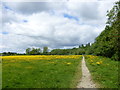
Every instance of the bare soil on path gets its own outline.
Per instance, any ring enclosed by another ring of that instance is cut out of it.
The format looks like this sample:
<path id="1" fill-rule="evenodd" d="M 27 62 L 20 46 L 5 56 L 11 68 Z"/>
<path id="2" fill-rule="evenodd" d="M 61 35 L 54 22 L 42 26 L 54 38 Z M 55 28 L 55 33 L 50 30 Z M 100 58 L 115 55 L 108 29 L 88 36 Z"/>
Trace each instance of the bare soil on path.
<path id="1" fill-rule="evenodd" d="M 86 65 L 84 56 L 83 55 L 82 64 L 82 77 L 79 83 L 78 84 L 77 88 L 96 88 L 95 82 L 94 84 L 91 78 L 91 75 Z"/>

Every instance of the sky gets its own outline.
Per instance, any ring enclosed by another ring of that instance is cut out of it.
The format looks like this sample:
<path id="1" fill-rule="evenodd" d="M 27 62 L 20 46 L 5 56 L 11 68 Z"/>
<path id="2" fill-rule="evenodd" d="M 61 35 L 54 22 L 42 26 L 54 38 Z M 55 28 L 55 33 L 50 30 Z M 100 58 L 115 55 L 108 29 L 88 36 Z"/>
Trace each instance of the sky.
<path id="1" fill-rule="evenodd" d="M 5 0 L 1 2 L 0 3 L 0 7 L 1 5 L 0 12 L 1 10 L 0 15 L 0 20 L 2 20 L 0 26 L 3 30 L 0 30 L 0 41 L 0 52 L 13 52 L 24 53 L 26 48 L 33 48 L 31 47 L 38 48 L 43 48 L 44 46 L 48 46 L 50 50 L 58 48 L 64 49 L 62 48 L 70 48 L 77 47 L 82 44 L 92 43 L 94 42 L 96 37 L 104 30 L 106 24 L 105 24 L 107 19 L 106 15 L 107 10 L 110 10 L 113 6 L 116 0 L 87 0 L 63 0 L 59 1 L 53 0 Z"/>

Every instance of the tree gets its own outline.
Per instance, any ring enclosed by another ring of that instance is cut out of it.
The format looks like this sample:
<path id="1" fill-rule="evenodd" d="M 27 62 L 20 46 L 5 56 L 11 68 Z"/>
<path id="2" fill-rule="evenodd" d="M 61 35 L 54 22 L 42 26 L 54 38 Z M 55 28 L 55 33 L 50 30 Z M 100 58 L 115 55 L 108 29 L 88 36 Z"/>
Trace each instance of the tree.
<path id="1" fill-rule="evenodd" d="M 28 48 L 26 50 L 26 54 L 29 55 L 30 55 L 30 50 L 32 49 Z"/>
<path id="2" fill-rule="evenodd" d="M 109 57 L 115 60 L 120 60 L 119 55 L 118 56 L 120 49 L 119 51 L 120 42 L 120 38 L 119 34 L 120 30 L 120 1 L 118 1 L 118 3 L 117 1 L 111 10 L 107 12 L 107 15 L 108 19 L 106 24 L 107 24 L 103 32 L 97 37 L 95 42 L 92 46 L 93 50 L 94 48 L 94 53 L 95 55 L 99 55 Z"/>
<path id="3" fill-rule="evenodd" d="M 34 48 L 30 49 L 32 48 L 27 48 L 26 50 L 26 54 L 29 55 L 39 55 L 41 53 L 41 49 L 39 48 Z"/>
<path id="4" fill-rule="evenodd" d="M 84 48 L 84 45 L 82 43 L 81 47 Z"/>
<path id="5" fill-rule="evenodd" d="M 43 47 L 43 54 L 47 54 L 48 52 L 48 47 Z"/>

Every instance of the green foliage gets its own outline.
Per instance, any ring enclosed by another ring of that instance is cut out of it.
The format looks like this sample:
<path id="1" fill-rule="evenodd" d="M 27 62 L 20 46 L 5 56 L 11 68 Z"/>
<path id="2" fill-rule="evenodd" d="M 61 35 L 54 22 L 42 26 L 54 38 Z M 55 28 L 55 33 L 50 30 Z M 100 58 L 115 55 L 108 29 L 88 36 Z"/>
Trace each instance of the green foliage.
<path id="1" fill-rule="evenodd" d="M 30 55 L 30 53 L 31 49 L 29 48 L 26 49 L 26 54 L 29 55 Z"/>
<path id="2" fill-rule="evenodd" d="M 93 48 L 94 50 L 93 54 L 97 55 L 104 56 L 111 58 L 115 60 L 120 60 L 119 57 L 119 49 L 120 43 L 119 45 L 120 39 L 119 33 L 120 31 L 120 1 L 116 3 L 113 8 L 109 11 L 107 15 L 108 17 L 107 25 L 106 26 L 104 31 L 97 37 L 95 42 L 92 46 L 92 50 Z"/>
<path id="3" fill-rule="evenodd" d="M 41 49 L 39 48 L 34 49 L 36 48 L 27 48 L 26 50 L 26 54 L 29 55 L 37 55 L 41 54 Z"/>
<path id="4" fill-rule="evenodd" d="M 75 48 L 71 49 L 54 49 L 49 53 L 52 55 L 80 55 L 85 54 L 85 49 L 81 48 Z"/>
<path id="5" fill-rule="evenodd" d="M 0 53 L 2 57 L 3 56 L 8 56 L 13 55 L 17 55 L 19 53 L 11 52 L 2 52 L 4 53 Z"/>
<path id="6" fill-rule="evenodd" d="M 47 54 L 48 52 L 48 47 L 43 47 L 43 54 Z"/>
<path id="7" fill-rule="evenodd" d="M 53 50 L 52 50 L 50 54 L 55 55 L 68 55 L 69 54 L 68 51 L 70 50 L 64 49 L 55 49 Z"/>
<path id="8" fill-rule="evenodd" d="M 53 49 L 52 51 L 48 52 L 48 47 L 43 47 L 43 51 L 42 53 L 40 48 L 38 48 L 34 49 L 36 48 L 27 48 L 26 51 L 26 55 L 80 55 L 85 54 L 85 48 L 82 44 L 82 46 L 78 48 L 66 49 Z M 88 47 L 87 44 L 86 46 Z"/>

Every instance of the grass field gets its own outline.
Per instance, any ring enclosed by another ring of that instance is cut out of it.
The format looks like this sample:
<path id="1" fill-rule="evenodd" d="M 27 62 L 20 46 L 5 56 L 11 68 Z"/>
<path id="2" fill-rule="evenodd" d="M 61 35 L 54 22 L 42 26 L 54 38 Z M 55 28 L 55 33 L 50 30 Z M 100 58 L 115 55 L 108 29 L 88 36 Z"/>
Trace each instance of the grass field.
<path id="1" fill-rule="evenodd" d="M 0 89 L 2 89 L 2 59 L 0 57 Z"/>
<path id="2" fill-rule="evenodd" d="M 32 56 L 33 55 L 29 56 L 3 56 L 2 59 L 3 60 L 2 63 L 3 72 L 2 73 L 3 77 L 2 78 L 2 87 L 5 88 L 75 88 L 77 85 L 78 80 L 81 78 L 81 64 L 82 56 L 78 55 L 60 56 L 61 55 L 46 55 L 48 56 L 43 55 L 39 56 L 41 55 Z"/>
<path id="3" fill-rule="evenodd" d="M 93 80 L 98 83 L 100 88 L 118 88 L 119 83 L 118 80 L 118 61 L 114 61 L 109 58 L 94 56 L 89 55 L 85 56 L 85 57 L 87 64 L 88 68 L 90 71 L 92 75 Z"/>

